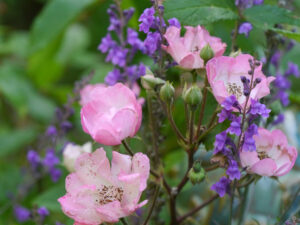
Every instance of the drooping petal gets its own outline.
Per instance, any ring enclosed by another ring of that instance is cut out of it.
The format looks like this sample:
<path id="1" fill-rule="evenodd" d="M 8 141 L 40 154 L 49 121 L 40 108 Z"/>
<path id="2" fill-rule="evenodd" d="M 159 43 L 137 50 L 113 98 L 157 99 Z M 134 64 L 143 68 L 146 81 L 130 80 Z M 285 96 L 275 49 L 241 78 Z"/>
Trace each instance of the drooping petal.
<path id="1" fill-rule="evenodd" d="M 264 158 L 266 159 L 263 159 L 254 164 L 250 169 L 252 172 L 262 176 L 273 176 L 275 172 L 277 167 L 275 161 L 269 158 Z"/>

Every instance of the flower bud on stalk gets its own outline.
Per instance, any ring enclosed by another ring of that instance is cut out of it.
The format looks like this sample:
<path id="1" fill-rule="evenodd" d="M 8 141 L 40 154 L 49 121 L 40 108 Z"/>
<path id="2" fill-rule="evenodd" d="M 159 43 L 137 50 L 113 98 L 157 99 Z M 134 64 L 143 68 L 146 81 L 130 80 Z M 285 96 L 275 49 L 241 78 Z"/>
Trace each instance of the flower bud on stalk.
<path id="1" fill-rule="evenodd" d="M 210 45 L 208 44 L 201 50 L 200 55 L 200 56 L 204 61 L 206 65 L 206 61 L 207 62 L 214 57 L 214 52 Z"/>
<path id="2" fill-rule="evenodd" d="M 183 94 L 183 98 L 186 104 L 187 104 L 192 108 L 190 109 L 195 110 L 200 103 L 201 103 L 202 99 L 202 95 L 201 91 L 199 87 L 195 85 L 193 85 L 193 86 L 186 90 Z"/>
<path id="3" fill-rule="evenodd" d="M 152 75 L 146 75 L 142 77 L 141 78 L 141 82 L 143 87 L 147 90 L 151 90 L 155 89 L 158 85 L 162 85 L 166 82 L 165 81 L 157 77 L 155 77 Z"/>
<path id="4" fill-rule="evenodd" d="M 205 178 L 206 174 L 204 168 L 202 167 L 200 162 L 198 161 L 196 161 L 193 166 L 194 167 L 190 169 L 188 176 L 190 180 L 194 185 L 198 183 L 201 183 Z"/>
<path id="5" fill-rule="evenodd" d="M 175 90 L 171 83 L 167 81 L 161 88 L 160 91 L 160 97 L 164 102 L 169 103 L 173 101 L 175 93 Z"/>

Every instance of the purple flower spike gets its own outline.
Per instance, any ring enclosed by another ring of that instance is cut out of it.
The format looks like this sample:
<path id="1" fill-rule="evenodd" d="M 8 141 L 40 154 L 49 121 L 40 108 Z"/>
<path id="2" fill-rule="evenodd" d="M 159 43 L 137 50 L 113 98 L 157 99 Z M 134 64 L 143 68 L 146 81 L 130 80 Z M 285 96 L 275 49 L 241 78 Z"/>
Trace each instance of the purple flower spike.
<path id="1" fill-rule="evenodd" d="M 227 136 L 227 135 L 226 131 L 224 131 L 216 135 L 216 139 L 214 145 L 215 149 L 214 152 L 217 153 L 223 149 L 224 148 Z"/>
<path id="2" fill-rule="evenodd" d="M 156 50 L 160 47 L 161 37 L 160 33 L 158 32 L 149 32 L 145 40 L 144 41 L 144 46 L 147 54 L 151 56 L 152 55 L 154 54 Z"/>
<path id="3" fill-rule="evenodd" d="M 47 129 L 46 134 L 48 136 L 56 136 L 57 134 L 57 130 L 55 126 L 54 125 L 50 125 Z"/>
<path id="4" fill-rule="evenodd" d="M 235 179 L 239 180 L 241 176 L 237 162 L 234 160 L 230 160 L 229 166 L 228 167 L 226 173 L 229 177 L 230 180 L 234 180 Z"/>
<path id="5" fill-rule="evenodd" d="M 15 206 L 14 209 L 14 213 L 15 217 L 18 222 L 25 222 L 29 220 L 31 216 L 31 212 L 28 209 L 21 206 Z"/>
<path id="6" fill-rule="evenodd" d="M 281 58 L 281 53 L 278 51 L 276 51 L 272 56 L 270 60 L 271 63 L 277 68 L 279 66 L 279 62 Z"/>
<path id="7" fill-rule="evenodd" d="M 248 22 L 246 22 L 242 23 L 239 27 L 238 32 L 239 34 L 243 34 L 247 37 L 248 37 L 250 32 L 253 28 L 252 24 Z"/>
<path id="8" fill-rule="evenodd" d="M 181 25 L 177 18 L 172 18 L 168 20 L 169 26 L 174 26 L 178 28 L 182 27 L 181 26 Z"/>
<path id="9" fill-rule="evenodd" d="M 275 80 L 274 83 L 274 84 L 277 88 L 285 90 L 290 89 L 291 85 L 291 82 L 286 78 L 288 77 L 278 74 L 280 75 L 277 75 Z"/>
<path id="10" fill-rule="evenodd" d="M 296 77 L 300 77 L 300 73 L 298 65 L 291 62 L 288 63 L 288 68 L 285 73 L 285 76 L 290 76 L 292 75 Z"/>
<path id="11" fill-rule="evenodd" d="M 99 50 L 103 53 L 109 52 L 108 51 L 109 49 L 114 47 L 115 45 L 116 47 L 116 42 L 112 40 L 111 36 L 112 35 L 108 34 L 103 38 L 102 39 L 100 45 L 98 46 L 98 50 Z"/>
<path id="12" fill-rule="evenodd" d="M 255 5 L 260 5 L 264 3 L 264 0 L 254 0 L 253 3 Z"/>
<path id="13" fill-rule="evenodd" d="M 229 128 L 226 131 L 231 134 L 235 134 L 236 136 L 240 136 L 241 132 L 241 117 L 236 117 L 231 123 Z"/>
<path id="14" fill-rule="evenodd" d="M 119 69 L 113 69 L 113 70 L 109 72 L 105 78 L 105 83 L 109 85 L 113 85 L 117 83 L 118 81 L 122 79 L 122 77 L 121 73 Z"/>
<path id="15" fill-rule="evenodd" d="M 218 122 L 221 123 L 225 121 L 227 119 L 231 120 L 232 119 L 232 115 L 231 111 L 225 110 L 227 109 L 222 109 L 222 110 L 218 115 L 219 118 Z"/>
<path id="16" fill-rule="evenodd" d="M 272 124 L 275 125 L 277 125 L 283 122 L 284 120 L 284 114 L 278 114 L 276 118 L 275 119 Z"/>
<path id="17" fill-rule="evenodd" d="M 221 105 L 222 107 L 229 111 L 231 110 L 233 106 L 237 103 L 237 100 L 235 95 L 230 95 L 232 96 L 227 97 L 223 102 Z"/>
<path id="18" fill-rule="evenodd" d="M 269 116 L 269 112 L 270 114 L 271 110 L 267 108 L 264 104 L 262 104 L 257 101 L 253 99 L 251 99 L 251 105 L 250 114 L 254 115 L 258 115 L 257 114 L 262 116 L 263 117 L 268 118 Z"/>
<path id="19" fill-rule="evenodd" d="M 221 179 L 216 183 L 211 186 L 211 190 L 213 190 L 218 193 L 218 194 L 220 197 L 224 197 L 226 193 L 229 193 L 230 191 L 230 183 L 231 183 L 230 179 L 229 179 L 225 177 L 221 177 Z"/>
<path id="20" fill-rule="evenodd" d="M 38 208 L 37 212 L 42 219 L 43 219 L 50 214 L 47 208 L 45 207 L 42 207 Z"/>
<path id="21" fill-rule="evenodd" d="M 51 179 L 53 182 L 57 182 L 60 178 L 62 174 L 61 170 L 53 167 L 54 168 L 51 168 L 49 172 L 50 172 Z"/>
<path id="22" fill-rule="evenodd" d="M 59 163 L 59 159 L 56 155 L 54 149 L 48 149 L 45 157 L 43 161 L 44 166 L 49 167 L 47 168 L 52 168 Z"/>
<path id="23" fill-rule="evenodd" d="M 41 161 L 39 154 L 35 151 L 33 150 L 29 150 L 31 151 L 28 151 L 27 155 L 27 159 L 31 165 L 32 167 L 32 168 L 36 169 Z"/>
<path id="24" fill-rule="evenodd" d="M 145 32 L 143 33 L 148 33 L 150 28 L 155 20 L 154 14 L 155 14 L 154 6 L 150 8 L 146 8 L 142 14 L 141 15 L 138 21 L 142 23 L 139 26 L 139 30 Z"/>

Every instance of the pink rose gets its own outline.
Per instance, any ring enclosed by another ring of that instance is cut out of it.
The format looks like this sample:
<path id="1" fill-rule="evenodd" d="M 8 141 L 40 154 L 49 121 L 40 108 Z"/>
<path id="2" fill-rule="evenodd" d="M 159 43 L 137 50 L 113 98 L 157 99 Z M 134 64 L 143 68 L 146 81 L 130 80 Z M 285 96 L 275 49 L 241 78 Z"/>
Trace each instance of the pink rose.
<path id="1" fill-rule="evenodd" d="M 81 106 L 83 106 L 88 103 L 91 99 L 92 95 L 91 97 L 92 89 L 93 91 L 96 87 L 99 91 L 102 87 L 104 90 L 105 86 L 104 84 L 88 84 L 90 85 L 86 85 L 83 89 L 80 90 L 80 102 Z"/>
<path id="2" fill-rule="evenodd" d="M 148 157 L 141 153 L 137 153 L 132 157 L 113 151 L 112 156 L 111 166 L 104 150 L 101 148 L 92 153 L 86 153 L 77 158 L 75 172 L 66 177 L 66 195 L 58 199 L 64 213 L 71 218 L 75 220 L 75 224 L 82 225 L 97 225 L 105 222 L 110 223 L 118 222 L 119 218 L 127 216 L 133 213 L 136 209 L 141 207 L 147 203 L 147 200 L 139 203 L 140 198 L 147 185 L 147 180 L 149 176 L 150 166 Z"/>
<path id="3" fill-rule="evenodd" d="M 222 42 L 220 38 L 210 36 L 209 32 L 204 28 L 199 25 L 195 27 L 186 26 L 186 32 L 184 37 L 180 37 L 180 33 L 181 29 L 174 26 L 169 27 L 166 32 L 164 36 L 168 42 L 168 46 L 162 46 L 164 50 L 168 52 L 179 65 L 180 67 L 188 69 L 192 69 L 201 68 L 204 66 L 204 62 L 200 57 L 200 53 L 203 47 L 205 47 L 208 43 L 213 50 L 215 55 L 216 56 L 222 56 L 226 48 L 226 44 Z"/>
<path id="4" fill-rule="evenodd" d="M 134 136 L 141 125 L 142 115 L 141 105 L 139 104 L 133 91 L 121 83 L 118 83 L 113 86 L 106 87 L 98 86 L 92 89 L 86 101 L 81 110 L 81 121 L 83 129 L 86 133 L 90 134 L 95 141 L 101 144 L 108 145 L 119 145 L 123 139 Z"/>
<path id="5" fill-rule="evenodd" d="M 294 165 L 297 157 L 297 152 L 296 148 L 289 146 L 285 135 L 282 131 L 278 130 L 269 131 L 263 128 L 258 128 L 258 135 L 255 135 L 254 138 L 257 150 L 252 152 L 241 152 L 240 155 L 242 166 L 247 168 L 250 173 L 255 173 L 262 176 L 280 176 L 284 175 L 290 171 Z"/>
<path id="6" fill-rule="evenodd" d="M 228 97 L 232 95 L 235 95 L 240 105 L 244 106 L 245 104 L 246 98 L 243 93 L 243 84 L 241 80 L 241 76 L 245 76 L 247 78 L 251 80 L 251 76 L 247 73 L 250 69 L 249 60 L 254 58 L 250 55 L 246 54 L 241 54 L 235 57 L 224 56 L 216 57 L 212 59 L 208 62 L 206 66 L 207 74 L 208 81 L 212 89 L 212 91 L 216 99 L 220 104 Z M 261 82 L 255 86 L 255 87 L 251 92 L 250 98 L 257 100 L 269 94 L 270 94 L 269 84 L 276 78 L 274 77 L 267 77 L 263 74 L 261 65 L 255 69 L 254 76 L 254 81 L 256 78 L 260 78 Z M 250 101 L 247 103 L 250 104 Z"/>

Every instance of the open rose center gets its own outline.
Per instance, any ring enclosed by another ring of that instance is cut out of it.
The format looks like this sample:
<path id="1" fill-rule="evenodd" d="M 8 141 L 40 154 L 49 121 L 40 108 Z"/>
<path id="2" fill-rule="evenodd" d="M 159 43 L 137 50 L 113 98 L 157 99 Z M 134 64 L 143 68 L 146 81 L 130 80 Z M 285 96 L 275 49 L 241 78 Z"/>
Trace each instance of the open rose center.
<path id="1" fill-rule="evenodd" d="M 116 187 L 112 185 L 106 186 L 107 185 L 103 185 L 102 188 L 97 189 L 97 193 L 98 197 L 95 201 L 101 205 L 103 205 L 117 200 L 120 202 L 121 202 L 123 198 L 124 190 L 120 187 Z"/>
<path id="2" fill-rule="evenodd" d="M 241 86 L 240 86 L 235 83 L 228 82 L 227 85 L 227 92 L 231 95 L 235 95 L 237 99 L 243 95 L 243 91 Z"/>
<path id="3" fill-rule="evenodd" d="M 258 156 L 260 160 L 267 158 L 270 158 L 266 152 L 262 151 L 263 152 L 257 152 Z"/>

